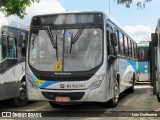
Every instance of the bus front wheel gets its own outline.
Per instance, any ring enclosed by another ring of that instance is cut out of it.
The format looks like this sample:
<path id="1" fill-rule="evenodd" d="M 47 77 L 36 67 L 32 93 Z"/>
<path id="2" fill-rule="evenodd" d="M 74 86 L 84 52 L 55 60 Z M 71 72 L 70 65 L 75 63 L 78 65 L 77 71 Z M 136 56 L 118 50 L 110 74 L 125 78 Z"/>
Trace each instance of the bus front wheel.
<path id="1" fill-rule="evenodd" d="M 113 90 L 114 94 L 114 96 L 110 101 L 109 99 L 108 105 L 111 107 L 116 107 L 118 102 L 119 96 L 119 85 L 118 80 L 115 80 L 114 83 L 114 90 L 113 88 L 114 92 Z"/>
<path id="2" fill-rule="evenodd" d="M 15 98 L 13 98 L 13 105 L 14 105 L 18 107 L 25 106 L 28 102 L 28 100 L 26 90 L 26 83 L 27 82 L 23 81 L 20 83 L 19 92 L 19 96 Z"/>

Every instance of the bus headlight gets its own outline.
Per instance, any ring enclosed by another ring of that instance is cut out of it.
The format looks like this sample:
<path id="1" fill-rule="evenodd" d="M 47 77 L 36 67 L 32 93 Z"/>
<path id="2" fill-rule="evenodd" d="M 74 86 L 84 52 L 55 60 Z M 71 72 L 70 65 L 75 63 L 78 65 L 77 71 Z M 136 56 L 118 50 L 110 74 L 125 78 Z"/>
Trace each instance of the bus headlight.
<path id="1" fill-rule="evenodd" d="M 37 84 L 33 81 L 31 76 L 27 74 L 27 78 L 29 85 L 35 88 L 38 88 Z"/>
<path id="2" fill-rule="evenodd" d="M 101 84 L 104 78 L 105 74 L 102 74 L 98 76 L 91 85 L 90 88 L 90 90 L 100 87 Z"/>

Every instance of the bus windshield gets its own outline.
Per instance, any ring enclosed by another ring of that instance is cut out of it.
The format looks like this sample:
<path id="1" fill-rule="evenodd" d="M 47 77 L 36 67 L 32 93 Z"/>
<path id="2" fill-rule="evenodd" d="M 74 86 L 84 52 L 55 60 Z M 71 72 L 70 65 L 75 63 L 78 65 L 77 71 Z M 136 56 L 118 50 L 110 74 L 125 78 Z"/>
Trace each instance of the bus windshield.
<path id="1" fill-rule="evenodd" d="M 101 28 L 99 27 L 91 27 L 93 26 L 87 27 L 82 27 L 75 26 L 71 28 L 66 28 L 60 27 L 55 29 L 55 28 L 50 27 L 50 36 L 47 31 L 44 26 L 43 28 L 42 26 L 37 28 L 33 28 L 31 31 L 30 39 L 29 56 L 29 64 L 34 68 L 37 70 L 42 71 L 56 71 L 55 69 L 55 65 L 57 61 L 61 63 L 62 65 L 62 71 L 87 71 L 92 69 L 96 67 L 102 63 L 102 39 L 103 33 Z M 56 48 L 54 47 L 52 41 L 56 46 Z"/>

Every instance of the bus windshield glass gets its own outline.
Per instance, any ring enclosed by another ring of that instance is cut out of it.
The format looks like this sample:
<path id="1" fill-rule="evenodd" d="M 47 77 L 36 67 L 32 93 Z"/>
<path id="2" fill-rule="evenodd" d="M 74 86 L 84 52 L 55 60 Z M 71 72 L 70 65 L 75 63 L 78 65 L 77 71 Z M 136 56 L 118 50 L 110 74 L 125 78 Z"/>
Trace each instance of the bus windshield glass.
<path id="1" fill-rule="evenodd" d="M 54 30 L 56 29 L 51 30 L 53 36 L 53 40 L 56 42 L 57 46 L 56 47 L 58 48 L 54 48 L 48 35 L 46 30 L 40 29 L 39 28 L 39 33 L 36 35 L 32 33 L 31 35 L 30 48 L 30 54 L 29 61 L 31 66 L 38 70 L 43 71 L 55 71 L 54 68 L 56 62 L 59 61 L 63 64 L 63 70 L 66 71 L 86 71 L 94 68 L 99 65 L 102 61 L 102 30 L 99 28 L 85 28 L 81 34 L 77 37 L 77 41 L 72 43 L 72 41 L 71 37 L 73 36 L 73 38 L 78 33 L 79 29 L 65 29 L 67 30 L 62 29 Z"/>
<path id="2" fill-rule="evenodd" d="M 35 69 L 39 71 L 50 71 L 48 72 L 67 71 L 73 72 L 80 71 L 88 71 L 96 67 L 102 63 L 102 45 L 103 31 L 103 27 L 102 18 L 102 14 L 98 14 L 98 18 L 91 14 L 92 15 L 84 15 L 77 16 L 73 14 L 74 15 L 69 15 L 70 17 L 64 14 L 64 17 L 63 15 L 59 15 L 59 17 L 55 15 L 56 19 L 52 16 L 51 16 L 50 20 L 49 17 L 44 17 L 36 18 L 36 20 L 33 18 L 31 27 L 29 47 L 29 64 Z M 69 23 L 70 19 L 74 20 L 73 24 Z M 61 69 L 57 70 L 57 67 L 61 67 Z M 70 18 L 71 16 L 73 19 Z"/>

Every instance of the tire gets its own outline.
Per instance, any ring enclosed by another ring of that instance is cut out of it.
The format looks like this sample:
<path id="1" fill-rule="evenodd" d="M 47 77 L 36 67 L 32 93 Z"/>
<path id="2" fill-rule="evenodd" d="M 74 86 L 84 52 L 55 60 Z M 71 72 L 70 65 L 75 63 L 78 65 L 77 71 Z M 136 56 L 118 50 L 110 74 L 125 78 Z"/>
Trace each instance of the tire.
<path id="1" fill-rule="evenodd" d="M 56 102 L 50 101 L 49 102 L 49 103 L 52 108 L 56 108 L 60 107 L 60 105 L 55 103 Z"/>
<path id="2" fill-rule="evenodd" d="M 134 93 L 135 80 L 135 72 L 133 75 L 133 79 L 132 86 L 128 89 L 129 93 Z"/>
<path id="3" fill-rule="evenodd" d="M 160 96 L 158 94 L 157 97 L 158 102 L 160 102 Z"/>
<path id="4" fill-rule="evenodd" d="M 114 85 L 114 97 L 110 100 L 108 102 L 108 106 L 112 107 L 113 108 L 117 106 L 119 98 L 119 84 L 117 80 L 115 80 Z"/>
<path id="5" fill-rule="evenodd" d="M 20 83 L 19 92 L 19 97 L 13 98 L 12 101 L 13 105 L 17 107 L 21 107 L 27 105 L 28 101 L 26 87 L 26 83 L 27 82 L 23 81 Z"/>

